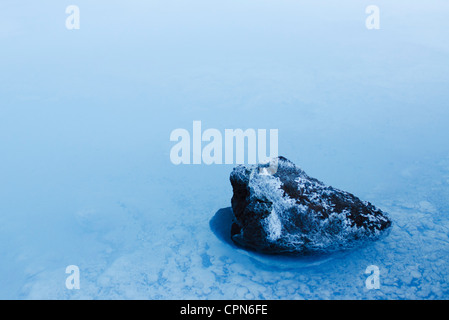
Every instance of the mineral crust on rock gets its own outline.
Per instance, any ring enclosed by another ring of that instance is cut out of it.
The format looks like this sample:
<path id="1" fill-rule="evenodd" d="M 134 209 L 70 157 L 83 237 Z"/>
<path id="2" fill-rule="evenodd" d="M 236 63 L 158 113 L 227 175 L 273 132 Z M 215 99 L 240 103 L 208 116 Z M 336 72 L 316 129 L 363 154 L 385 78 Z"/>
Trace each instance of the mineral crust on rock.
<path id="1" fill-rule="evenodd" d="M 231 229 L 232 240 L 238 245 L 261 252 L 277 254 L 299 254 L 322 253 L 351 248 L 358 245 L 367 240 L 376 240 L 393 224 L 388 215 L 370 203 L 361 200 L 352 194 L 326 185 L 314 178 L 310 177 L 292 162 L 283 157 L 277 157 L 277 170 L 273 175 L 264 170 L 264 165 L 238 166 L 231 172 L 230 180 L 233 188 L 232 207 L 235 219 Z"/>

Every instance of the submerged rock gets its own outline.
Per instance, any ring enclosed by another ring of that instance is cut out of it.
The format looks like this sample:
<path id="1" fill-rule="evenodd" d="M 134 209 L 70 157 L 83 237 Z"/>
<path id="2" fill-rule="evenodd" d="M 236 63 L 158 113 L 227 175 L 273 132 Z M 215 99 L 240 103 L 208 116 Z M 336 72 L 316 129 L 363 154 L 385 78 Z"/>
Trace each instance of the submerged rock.
<path id="1" fill-rule="evenodd" d="M 230 179 L 233 188 L 232 207 L 235 219 L 231 229 L 232 240 L 238 245 L 261 252 L 269 253 L 296 254 L 321 253 L 350 248 L 355 246 L 366 240 L 376 240 L 390 227 L 392 223 L 388 215 L 368 202 L 363 201 L 350 193 L 326 185 L 316 179 L 309 176 L 292 162 L 281 156 L 277 160 L 277 170 L 273 175 L 264 170 L 265 165 L 237 166 L 231 174 Z"/>

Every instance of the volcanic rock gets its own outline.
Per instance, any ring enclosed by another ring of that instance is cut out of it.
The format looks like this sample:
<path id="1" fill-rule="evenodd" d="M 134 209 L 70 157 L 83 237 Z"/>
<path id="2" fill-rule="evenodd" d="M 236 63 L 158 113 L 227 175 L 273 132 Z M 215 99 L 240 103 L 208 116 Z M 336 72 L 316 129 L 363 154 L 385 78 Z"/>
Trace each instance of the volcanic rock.
<path id="1" fill-rule="evenodd" d="M 326 185 L 318 180 L 309 176 L 292 162 L 283 157 L 277 157 L 276 170 L 270 173 L 263 164 L 249 166 L 239 165 L 231 173 L 230 180 L 233 188 L 232 207 L 235 218 L 231 230 L 231 238 L 237 244 L 246 248 L 266 253 L 279 254 L 298 254 L 323 253 L 351 248 L 370 240 L 376 240 L 390 228 L 392 222 L 388 215 L 370 203 L 361 200 L 352 194 Z"/>

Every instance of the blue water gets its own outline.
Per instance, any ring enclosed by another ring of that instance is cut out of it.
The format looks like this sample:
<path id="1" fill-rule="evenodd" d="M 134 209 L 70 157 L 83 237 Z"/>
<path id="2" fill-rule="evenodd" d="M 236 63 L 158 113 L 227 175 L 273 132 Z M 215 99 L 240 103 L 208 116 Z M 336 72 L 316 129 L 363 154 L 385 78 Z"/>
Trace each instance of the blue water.
<path id="1" fill-rule="evenodd" d="M 76 0 L 81 16 L 80 30 L 66 30 L 66 4 L 55 1 L 2 1 L 0 9 L 0 298 L 7 299 L 223 299 L 449 299 L 449 18 L 449 4 L 446 0 L 412 1 L 296 1 L 238 0 L 96 1 Z M 361 248 L 328 256 L 292 260 L 256 255 L 234 247 L 211 222 L 217 212 L 229 210 L 232 193 L 229 177 L 233 165 L 173 165 L 168 154 L 174 143 L 169 140 L 171 131 L 179 127 L 191 131 L 193 120 L 201 120 L 204 128 L 279 129 L 279 152 L 313 176 L 330 185 L 348 191 L 388 212 L 395 223 L 388 237 Z M 373 3 L 380 7 L 381 30 L 367 30 L 365 8 Z M 80 266 L 80 290 L 68 290 L 65 285 L 67 265 Z M 380 289 L 367 289 L 365 269 L 371 264 L 380 267 Z"/>

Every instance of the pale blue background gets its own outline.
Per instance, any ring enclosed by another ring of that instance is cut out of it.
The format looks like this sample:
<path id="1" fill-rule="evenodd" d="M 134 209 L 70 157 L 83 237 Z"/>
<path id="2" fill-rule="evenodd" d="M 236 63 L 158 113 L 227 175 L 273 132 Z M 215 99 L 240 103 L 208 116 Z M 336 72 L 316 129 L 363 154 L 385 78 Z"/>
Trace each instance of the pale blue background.
<path id="1" fill-rule="evenodd" d="M 268 299 L 449 299 L 449 104 L 449 2 L 442 0 L 416 1 L 310 1 L 274 0 L 62 1 L 23 1 L 1 0 L 0 13 L 0 298 L 71 298 Z M 347 190 L 389 212 L 395 222 L 390 236 L 366 248 L 313 261 L 280 261 L 256 256 L 236 250 L 218 239 L 209 228 L 209 221 L 220 208 L 229 207 L 232 191 L 228 178 L 233 166 L 174 166 L 170 161 L 170 132 L 178 127 L 191 130 L 192 120 L 201 120 L 204 128 L 245 128 L 279 129 L 279 149 L 282 154 L 325 183 Z M 70 291 L 65 288 L 65 267 L 74 264 L 81 269 L 81 290 Z M 365 268 L 373 263 L 381 269 L 381 289 L 369 291 L 365 288 Z M 373 3 L 381 8 L 381 30 L 365 29 L 365 8 Z M 77 3 L 81 11 L 81 30 L 65 29 L 66 6 Z"/>

